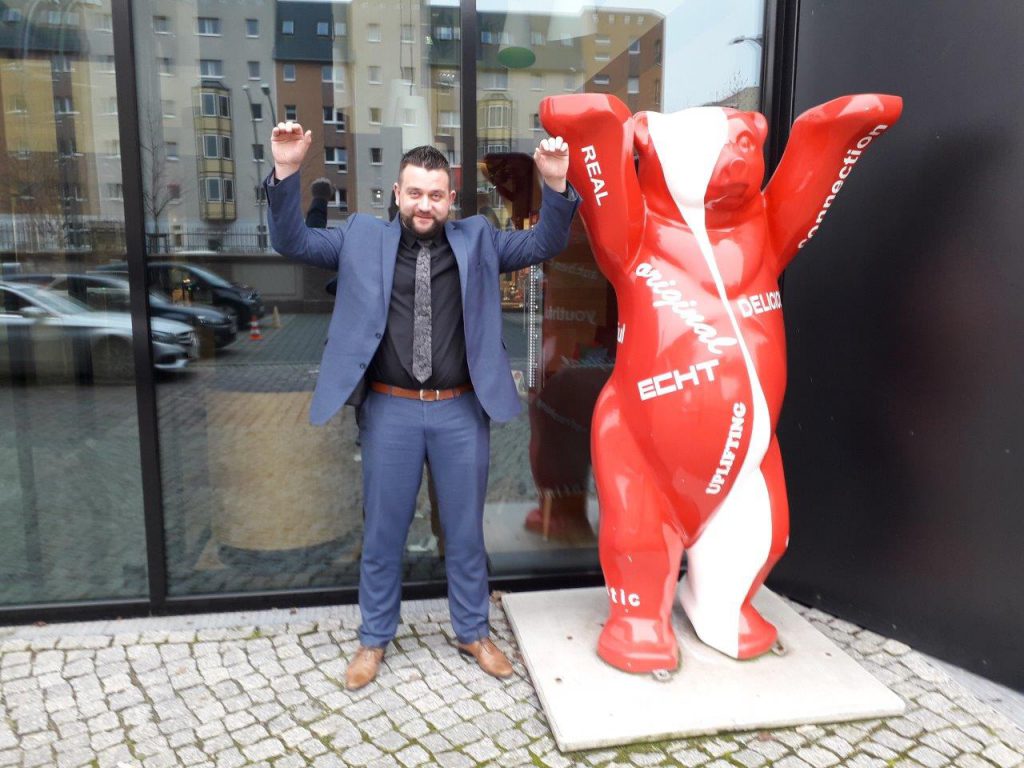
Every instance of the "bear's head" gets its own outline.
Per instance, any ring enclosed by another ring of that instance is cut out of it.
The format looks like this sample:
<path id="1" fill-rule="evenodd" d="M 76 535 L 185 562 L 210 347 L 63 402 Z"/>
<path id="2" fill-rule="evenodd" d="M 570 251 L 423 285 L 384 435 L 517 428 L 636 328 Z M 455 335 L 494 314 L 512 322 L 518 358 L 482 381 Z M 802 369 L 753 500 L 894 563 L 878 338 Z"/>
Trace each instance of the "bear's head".
<path id="1" fill-rule="evenodd" d="M 762 149 L 767 135 L 767 122 L 761 114 L 720 107 L 700 107 L 669 114 L 641 112 L 634 117 L 634 146 L 639 155 L 638 177 L 649 209 L 670 217 L 678 217 L 681 205 L 702 206 L 705 210 L 710 224 L 725 222 L 744 211 L 759 197 L 765 169 Z"/>

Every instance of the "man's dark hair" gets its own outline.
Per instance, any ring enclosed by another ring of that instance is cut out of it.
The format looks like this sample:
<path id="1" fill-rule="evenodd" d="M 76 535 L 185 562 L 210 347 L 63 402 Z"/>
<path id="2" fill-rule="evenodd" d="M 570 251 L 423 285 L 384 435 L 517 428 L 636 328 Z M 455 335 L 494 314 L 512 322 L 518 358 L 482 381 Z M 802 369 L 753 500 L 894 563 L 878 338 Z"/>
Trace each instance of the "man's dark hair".
<path id="1" fill-rule="evenodd" d="M 398 174 L 400 180 L 402 172 L 407 165 L 412 165 L 429 171 L 438 170 L 450 171 L 449 162 L 443 153 L 431 145 L 424 145 L 413 148 L 404 154 L 401 160 Z"/>

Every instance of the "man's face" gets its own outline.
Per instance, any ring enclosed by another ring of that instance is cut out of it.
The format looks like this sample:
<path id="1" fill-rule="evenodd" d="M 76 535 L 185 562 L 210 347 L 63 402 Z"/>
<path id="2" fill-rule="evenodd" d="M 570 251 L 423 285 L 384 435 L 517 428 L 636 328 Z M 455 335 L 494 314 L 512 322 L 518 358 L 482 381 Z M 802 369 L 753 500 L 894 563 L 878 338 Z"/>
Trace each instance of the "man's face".
<path id="1" fill-rule="evenodd" d="M 422 238 L 432 237 L 448 220 L 450 208 L 455 198 L 455 193 L 450 187 L 448 172 L 443 169 L 429 170 L 413 165 L 408 165 L 402 170 L 398 182 L 393 186 L 402 224 Z"/>

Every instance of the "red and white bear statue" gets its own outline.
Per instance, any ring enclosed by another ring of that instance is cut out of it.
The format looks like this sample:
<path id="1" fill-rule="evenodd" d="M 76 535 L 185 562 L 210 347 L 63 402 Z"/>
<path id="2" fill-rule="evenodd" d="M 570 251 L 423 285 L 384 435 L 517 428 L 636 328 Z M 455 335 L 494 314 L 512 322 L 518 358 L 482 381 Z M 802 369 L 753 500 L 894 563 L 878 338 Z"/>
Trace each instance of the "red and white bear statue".
<path id="1" fill-rule="evenodd" d="M 701 641 L 729 656 L 746 660 L 771 650 L 778 632 L 750 603 L 788 544 L 788 505 L 776 429 L 786 382 L 786 351 L 778 279 L 792 257 L 811 239 L 865 150 L 901 116 L 902 99 L 889 95 L 863 94 L 839 98 L 805 112 L 796 121 L 779 168 L 762 191 L 767 122 L 761 114 L 705 106 L 669 114 L 642 112 L 634 116 L 614 95 L 585 94 L 549 97 L 541 105 L 541 120 L 548 133 L 564 137 L 571 148 L 569 179 L 582 196 L 582 216 L 597 263 L 615 289 L 620 313 L 615 367 L 595 406 L 591 442 L 600 507 L 599 553 L 610 602 L 610 615 L 599 638 L 598 654 L 611 665 L 634 673 L 677 668 L 678 646 L 669 620 L 682 554 L 687 553 L 687 573 L 677 589 L 683 607 Z"/>

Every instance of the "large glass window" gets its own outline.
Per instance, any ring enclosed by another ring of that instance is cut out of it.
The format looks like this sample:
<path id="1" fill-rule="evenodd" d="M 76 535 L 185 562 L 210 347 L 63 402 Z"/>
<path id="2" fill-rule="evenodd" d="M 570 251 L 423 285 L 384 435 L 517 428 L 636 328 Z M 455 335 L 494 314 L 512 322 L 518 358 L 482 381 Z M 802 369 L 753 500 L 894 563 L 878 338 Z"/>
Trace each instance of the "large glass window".
<path id="1" fill-rule="evenodd" d="M 758 109 L 764 0 L 729 0 L 722 2 L 671 0 L 620 0 L 616 4 L 583 3 L 570 12 L 550 13 L 506 0 L 482 0 L 477 5 L 481 45 L 477 62 L 477 209 L 499 227 L 522 229 L 534 224 L 541 199 L 531 154 L 544 134 L 539 118 L 541 99 L 562 93 L 612 93 L 634 113 L 643 110 L 666 112 L 709 104 Z M 596 534 L 599 512 L 590 463 L 590 429 L 593 406 L 615 360 L 617 314 L 614 293 L 594 262 L 579 219 L 567 251 L 546 265 L 502 277 L 504 337 L 527 410 L 521 419 L 494 429 L 491 480 L 484 523 L 492 572 L 507 575 L 597 567 Z"/>
<path id="2" fill-rule="evenodd" d="M 103 264 L 124 255 L 123 196 L 118 128 L 109 1 L 96 0 L 93 16 L 52 10 L 53 3 L 8 3 L 0 38 L 0 316 L 0 550 L 0 606 L 143 597 L 148 593 L 131 322 L 126 281 L 97 273 Z M 170 378 L 181 376 L 194 359 L 193 328 L 170 321 L 153 324 L 151 340 L 156 365 Z M 154 36 L 162 28 L 154 18 Z"/>
<path id="3" fill-rule="evenodd" d="M 166 20 L 135 29 L 148 241 L 146 257 L 151 312 L 177 313 L 196 330 L 199 352 L 186 377 L 159 379 L 157 389 L 169 589 L 173 595 L 356 584 L 362 523 L 360 456 L 353 410 L 346 408 L 325 429 L 308 426 L 308 410 L 333 300 L 327 289 L 332 274 L 288 262 L 268 247 L 266 202 L 259 186 L 271 169 L 270 130 L 279 120 L 296 119 L 313 132 L 313 147 L 302 170 L 303 212 L 311 208 L 315 180 L 326 194 L 327 226 L 339 227 L 354 211 L 387 218 L 391 187 L 404 150 L 434 142 L 458 162 L 461 147 L 458 36 L 439 42 L 414 32 L 436 26 L 459 30 L 459 7 L 400 0 L 397 12 L 382 14 L 377 0 L 215 4 L 200 0 L 135 0 L 136 18 Z M 410 541 L 409 579 L 441 578 L 426 486 Z M 174 67 L 177 77 L 161 77 L 160 58 L 197 65 Z M 446 114 L 443 129 L 435 116 Z"/>
<path id="4" fill-rule="evenodd" d="M 479 52 L 475 73 L 473 157 L 463 158 L 460 6 L 451 2 L 398 0 L 395 13 L 383 13 L 377 0 L 212 4 L 204 0 L 135 0 L 136 19 L 153 20 L 136 28 L 150 311 L 155 317 L 175 317 L 196 335 L 196 356 L 183 376 L 160 376 L 157 389 L 169 585 L 173 595 L 355 584 L 362 527 L 360 456 L 353 410 L 345 409 L 324 428 L 310 428 L 306 419 L 333 300 L 327 289 L 331 275 L 284 260 L 269 249 L 262 179 L 270 172 L 269 133 L 278 120 L 298 120 L 313 133 L 313 146 L 302 172 L 302 211 L 313 208 L 314 191 L 326 201 L 327 227 L 340 227 L 351 213 L 390 217 L 390 191 L 404 150 L 433 143 L 451 159 L 456 190 L 475 180 L 473 208 L 499 228 L 528 228 L 536 219 L 540 196 L 531 156 L 543 132 L 539 119 L 541 98 L 561 93 L 611 92 L 633 110 L 669 111 L 704 104 L 757 108 L 764 0 L 620 0 L 613 9 L 598 2 L 552 13 L 545 5 L 482 0 L 476 5 Z M 615 360 L 615 296 L 595 266 L 579 222 L 568 251 L 547 265 L 502 278 L 504 337 L 526 411 L 521 419 L 495 429 L 485 525 L 492 572 L 505 575 L 596 567 L 597 502 L 589 467 L 590 409 Z M 441 579 L 443 542 L 425 482 L 408 543 L 407 580 Z M 45 103 L 55 122 L 111 117 L 112 86 L 85 94 L 52 87 Z M 7 118 L 33 110 L 36 93 L 3 89 Z M 71 60 L 47 58 L 48 79 L 82 77 L 76 56 L 57 50 Z M 97 196 L 111 205 L 122 196 L 119 178 L 96 177 Z M 38 152 L 28 135 L 5 132 L 14 159 Z M 69 197 L 88 196 L 86 179 L 60 180 Z M 102 271 L 119 278 L 126 267 L 119 254 L 106 257 Z M 61 157 L 90 152 L 61 133 Z M 32 191 L 12 177 L 12 198 L 19 207 Z M 111 55 L 96 44 L 93 61 Z"/>

